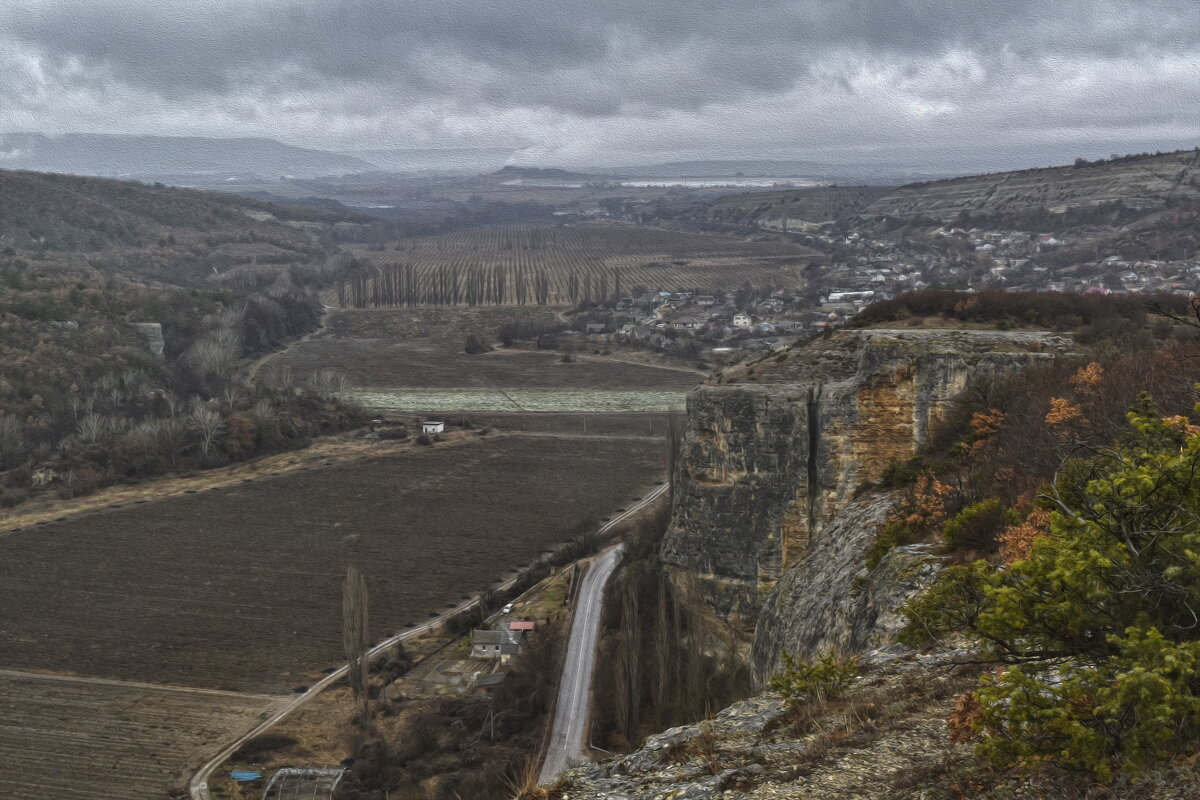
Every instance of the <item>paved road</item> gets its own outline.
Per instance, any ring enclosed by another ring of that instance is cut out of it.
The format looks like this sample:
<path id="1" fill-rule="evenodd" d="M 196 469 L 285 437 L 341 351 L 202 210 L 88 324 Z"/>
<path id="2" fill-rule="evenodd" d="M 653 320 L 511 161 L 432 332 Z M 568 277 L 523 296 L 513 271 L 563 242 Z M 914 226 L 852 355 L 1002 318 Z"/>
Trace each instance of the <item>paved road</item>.
<path id="1" fill-rule="evenodd" d="M 565 769 L 584 759 L 584 747 L 588 729 L 591 688 L 597 641 L 602 612 L 604 588 L 618 563 L 624 545 L 617 545 L 600 555 L 585 577 L 580 589 L 559 691 L 556 713 L 547 754 L 538 781 L 544 785 L 553 781 Z"/>

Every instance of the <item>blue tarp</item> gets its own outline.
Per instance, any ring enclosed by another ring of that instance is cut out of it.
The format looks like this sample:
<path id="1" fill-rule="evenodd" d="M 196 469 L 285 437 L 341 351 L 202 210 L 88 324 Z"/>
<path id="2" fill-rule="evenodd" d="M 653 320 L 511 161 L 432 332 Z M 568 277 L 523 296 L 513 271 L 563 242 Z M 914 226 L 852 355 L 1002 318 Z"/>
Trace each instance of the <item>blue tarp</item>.
<path id="1" fill-rule="evenodd" d="M 230 774 L 231 778 L 236 781 L 243 782 L 257 780 L 262 778 L 261 772 L 248 770 L 233 770 Z"/>

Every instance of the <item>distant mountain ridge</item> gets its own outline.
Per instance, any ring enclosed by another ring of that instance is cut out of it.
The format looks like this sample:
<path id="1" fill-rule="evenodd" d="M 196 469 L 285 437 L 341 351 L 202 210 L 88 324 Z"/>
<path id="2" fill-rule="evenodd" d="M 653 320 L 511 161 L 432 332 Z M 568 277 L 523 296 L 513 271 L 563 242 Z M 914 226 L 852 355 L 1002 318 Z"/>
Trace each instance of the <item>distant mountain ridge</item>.
<path id="1" fill-rule="evenodd" d="M 378 168 L 375 164 L 355 156 L 292 146 L 268 138 L 223 138 L 89 134 L 71 134 L 52 136 L 39 133 L 0 133 L 0 168 L 104 177 L 141 177 L 202 175 L 251 174 L 272 177 L 284 175 L 307 177 L 370 171 Z"/>

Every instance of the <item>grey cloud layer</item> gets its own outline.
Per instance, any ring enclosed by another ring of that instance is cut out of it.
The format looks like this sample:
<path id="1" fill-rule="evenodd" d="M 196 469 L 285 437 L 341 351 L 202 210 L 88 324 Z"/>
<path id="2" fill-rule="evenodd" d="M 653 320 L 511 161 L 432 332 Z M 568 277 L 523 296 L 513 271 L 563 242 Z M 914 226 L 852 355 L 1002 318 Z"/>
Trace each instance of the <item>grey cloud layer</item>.
<path id="1" fill-rule="evenodd" d="M 69 128 L 73 102 L 77 122 L 94 128 L 152 124 L 154 118 L 178 133 L 211 132 L 205 126 L 230 125 L 319 145 L 324 137 L 367 145 L 421 144 L 526 141 L 565 153 L 620 147 L 663 147 L 691 135 L 699 147 L 737 147 L 731 132 L 746 128 L 779 148 L 873 141 L 885 125 L 899 138 L 926 136 L 939 127 L 949 136 L 970 136 L 986 118 L 988 130 L 1088 131 L 1140 127 L 1148 135 L 1196 136 L 1200 5 L 1188 0 L 1129 3 L 1094 0 L 975 2 L 940 0 L 826 0 L 815 2 L 679 2 L 675 0 L 477 0 L 321 2 L 83 0 L 6 4 L 0 2 L 0 88 L 0 127 L 45 118 L 47 128 Z"/>

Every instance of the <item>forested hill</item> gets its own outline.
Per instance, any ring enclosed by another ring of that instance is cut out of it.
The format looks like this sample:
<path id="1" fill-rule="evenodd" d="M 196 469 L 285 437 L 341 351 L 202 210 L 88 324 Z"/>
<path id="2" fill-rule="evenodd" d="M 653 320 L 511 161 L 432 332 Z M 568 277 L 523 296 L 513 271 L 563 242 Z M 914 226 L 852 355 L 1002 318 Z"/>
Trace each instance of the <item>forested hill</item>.
<path id="1" fill-rule="evenodd" d="M 85 256 L 89 265 L 133 277 L 191 286 L 246 264 L 301 264 L 324 258 L 325 246 L 339 239 L 362 238 L 380 224 L 378 220 L 329 209 L 287 207 L 218 193 L 102 179 L 0 170 L 0 250 L 58 263 Z"/>
<path id="2" fill-rule="evenodd" d="M 752 225 L 781 218 L 785 209 L 790 220 L 820 222 L 840 219 L 926 221 L 939 224 L 962 221 L 1013 227 L 1117 221 L 1124 224 L 1165 209 L 1186 208 L 1200 203 L 1200 148 L 1166 153 L 1131 155 L 1089 162 L 1081 159 L 1070 165 L 971 176 L 892 187 L 831 187 L 738 194 L 687 210 L 698 221 Z"/>
<path id="3" fill-rule="evenodd" d="M 91 178 L 0 170 L 0 507 L 22 503 L 32 491 L 77 494 L 114 481 L 137 479 L 170 470 L 219 464 L 302 443 L 311 435 L 347 422 L 325 387 L 321 396 L 283 383 L 278 391 L 244 382 L 241 371 L 247 359 L 279 347 L 317 326 L 320 318 L 319 287 L 330 284 L 340 265 L 338 242 L 388 236 L 391 223 L 334 209 L 292 208 L 223 194 Z M 218 435 L 237 424 L 250 438 L 229 440 Z"/>

